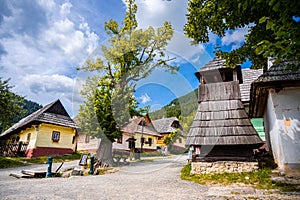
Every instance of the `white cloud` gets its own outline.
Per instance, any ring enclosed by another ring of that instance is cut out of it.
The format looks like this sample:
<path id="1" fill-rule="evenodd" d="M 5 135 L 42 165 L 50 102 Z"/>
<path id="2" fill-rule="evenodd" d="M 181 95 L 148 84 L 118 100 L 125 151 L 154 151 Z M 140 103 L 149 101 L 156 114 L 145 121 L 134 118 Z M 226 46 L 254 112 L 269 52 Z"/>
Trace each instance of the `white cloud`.
<path id="1" fill-rule="evenodd" d="M 206 54 L 206 52 L 204 46 L 200 44 L 198 45 L 191 45 L 190 42 L 191 40 L 183 35 L 182 33 L 178 32 L 174 32 L 174 35 L 172 39 L 169 43 L 167 47 L 167 51 L 170 53 L 174 54 L 176 58 L 176 62 L 180 63 L 183 62 L 188 62 L 192 64 L 197 65 L 199 61 L 194 59 L 196 57 L 200 57 L 197 55 L 202 54 Z"/>
<path id="2" fill-rule="evenodd" d="M 139 97 L 137 97 L 137 99 L 142 101 L 140 102 L 143 104 L 145 104 L 151 101 L 151 99 L 147 93 L 144 94 Z"/>
<path id="3" fill-rule="evenodd" d="M 82 65 L 86 59 L 94 50 L 98 45 L 99 39 L 97 35 L 91 30 L 89 25 L 83 17 L 81 21 L 74 21 L 73 15 L 78 15 L 71 10 L 72 4 L 68 1 L 59 4 L 53 1 L 38 0 L 40 1 L 7 1 L 8 7 L 11 11 L 11 15 L 5 16 L 0 24 L 0 47 L 6 52 L 0 58 L 1 77 L 5 79 L 11 78 L 10 84 L 16 86 L 12 89 L 18 94 L 23 95 L 29 99 L 45 105 L 53 100 L 60 98 L 66 105 L 68 111 L 71 110 L 70 106 L 73 100 L 73 96 L 74 78 L 77 74 L 76 68 Z"/>
<path id="4" fill-rule="evenodd" d="M 66 2 L 62 4 L 60 8 L 60 11 L 61 15 L 66 15 L 70 13 L 70 9 L 71 9 L 73 5 L 69 2 Z"/>
<path id="5" fill-rule="evenodd" d="M 138 23 L 140 27 L 146 27 L 150 26 L 157 27 L 162 26 L 165 21 L 170 21 L 173 27 L 176 31 L 183 32 L 183 28 L 185 23 L 186 23 L 186 18 L 184 17 L 187 12 L 188 2 L 187 0 L 175 0 L 171 1 L 155 0 L 137 0 L 136 3 L 138 7 L 137 17 Z"/>
<path id="6" fill-rule="evenodd" d="M 249 27 L 247 25 L 246 27 L 237 29 L 231 32 L 227 32 L 223 38 L 221 39 L 222 45 L 227 45 L 225 46 L 232 45 L 233 45 L 233 49 L 240 47 L 241 44 L 245 41 L 245 37 L 248 33 L 248 31 Z"/>

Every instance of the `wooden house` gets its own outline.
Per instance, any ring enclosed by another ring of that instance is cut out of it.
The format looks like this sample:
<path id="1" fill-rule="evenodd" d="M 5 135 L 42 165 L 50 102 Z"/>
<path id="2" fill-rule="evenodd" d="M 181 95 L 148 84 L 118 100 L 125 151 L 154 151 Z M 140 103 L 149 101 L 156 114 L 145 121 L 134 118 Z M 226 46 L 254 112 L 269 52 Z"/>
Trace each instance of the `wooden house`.
<path id="1" fill-rule="evenodd" d="M 54 102 L 49 104 L 28 116 L 22 119 L 0 135 L 0 140 L 5 142 L 7 144 L 14 142 L 22 143 L 27 144 L 26 155 L 28 157 L 46 156 L 72 153 L 73 151 L 72 146 L 74 142 L 77 126 L 67 113 L 60 100 Z"/>
<path id="2" fill-rule="evenodd" d="M 135 142 L 134 143 L 134 147 L 140 151 L 156 151 L 157 149 L 157 142 L 158 140 L 161 136 L 155 129 L 153 125 L 151 120 L 147 114 L 145 117 L 135 117 L 130 120 L 130 122 L 125 125 L 120 129 L 123 133 L 121 138 L 117 139 L 117 141 L 113 143 L 113 150 L 116 151 L 129 151 L 130 149 L 130 142 L 129 142 L 132 138 Z"/>
<path id="3" fill-rule="evenodd" d="M 198 106 L 197 112 L 187 137 L 186 144 L 193 148 L 193 161 L 218 161 L 222 160 L 243 161 L 251 161 L 253 158 L 253 150 L 261 146 L 262 142 L 249 119 L 242 103 L 239 84 L 243 82 L 240 65 L 233 69 L 225 67 L 225 60 L 215 57 L 215 58 L 199 70 L 196 74 L 201 84 L 199 85 Z"/>
<path id="4" fill-rule="evenodd" d="M 185 149 L 185 142 L 186 138 L 183 132 L 183 129 L 179 121 L 176 117 L 168 117 L 170 118 L 165 118 L 154 120 L 153 121 L 154 128 L 156 129 L 156 130 L 162 137 L 158 139 L 157 144 L 160 147 L 166 146 L 165 145 L 163 141 L 165 136 L 167 136 L 171 133 L 179 129 L 180 130 L 178 134 L 174 139 L 172 142 L 171 148 L 172 148 L 175 150 L 180 150 Z"/>
<path id="5" fill-rule="evenodd" d="M 264 125 L 266 136 L 266 142 L 268 147 L 273 156 L 275 161 L 278 165 L 279 169 L 287 173 L 295 173 L 300 175 L 300 99 L 299 101 L 300 93 L 300 70 L 294 71 L 285 68 L 290 63 L 285 62 L 271 66 L 268 70 L 255 81 L 251 85 L 251 98 L 249 113 L 250 117 L 264 117 Z"/>

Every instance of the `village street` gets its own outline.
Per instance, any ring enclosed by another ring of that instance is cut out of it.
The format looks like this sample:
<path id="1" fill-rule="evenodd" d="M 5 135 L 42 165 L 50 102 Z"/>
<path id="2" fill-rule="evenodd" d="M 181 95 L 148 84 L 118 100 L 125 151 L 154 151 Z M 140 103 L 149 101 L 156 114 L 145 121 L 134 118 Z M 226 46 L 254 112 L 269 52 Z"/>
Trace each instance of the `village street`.
<path id="1" fill-rule="evenodd" d="M 0 169 L 0 199 L 93 199 L 228 199 L 226 198 L 235 199 L 255 198 L 258 199 L 293 199 L 297 197 L 296 195 L 288 195 L 270 194 L 270 192 L 266 192 L 247 187 L 238 186 L 234 187 L 209 187 L 186 181 L 180 180 L 180 170 L 186 163 L 187 155 L 176 156 L 145 160 L 144 162 L 131 163 L 130 165 L 119 168 L 119 172 L 109 174 L 94 176 L 81 176 L 66 178 L 22 179 L 18 179 L 8 176 L 11 172 L 18 172 L 22 169 L 30 169 L 39 170 L 46 169 L 46 165 L 41 165 L 29 166 L 21 168 Z M 65 168 L 76 165 L 78 162 L 74 162 L 66 163 Z"/>

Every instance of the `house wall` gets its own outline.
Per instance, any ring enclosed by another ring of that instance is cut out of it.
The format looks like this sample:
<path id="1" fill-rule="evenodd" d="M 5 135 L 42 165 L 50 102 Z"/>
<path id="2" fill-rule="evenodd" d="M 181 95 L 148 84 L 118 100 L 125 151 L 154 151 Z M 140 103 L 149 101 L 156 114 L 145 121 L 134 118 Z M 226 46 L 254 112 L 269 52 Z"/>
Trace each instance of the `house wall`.
<path id="1" fill-rule="evenodd" d="M 162 137 L 157 139 L 157 146 L 161 147 L 166 146 L 164 142 L 164 137 L 169 135 L 171 133 L 161 133 L 161 135 Z"/>
<path id="2" fill-rule="evenodd" d="M 118 150 L 120 151 L 129 150 L 127 151 L 131 150 L 128 148 L 129 144 L 130 143 L 125 141 L 131 137 L 131 134 L 129 133 L 123 133 L 122 136 L 122 143 L 114 142 L 113 145 L 113 150 L 118 151 Z"/>
<path id="3" fill-rule="evenodd" d="M 285 88 L 279 92 L 276 93 L 273 89 L 269 90 L 267 105 L 264 117 L 265 122 L 266 136 L 267 143 L 270 145 L 275 161 L 278 165 L 279 169 L 284 171 L 287 173 L 295 173 L 300 174 L 300 131 L 300 105 L 299 101 L 300 93 L 300 87 L 294 87 L 290 88 Z"/>
<path id="4" fill-rule="evenodd" d="M 28 142 L 27 137 L 28 139 L 28 135 L 30 132 L 30 136 L 28 145 L 27 149 L 32 149 L 36 147 L 36 143 L 37 135 L 38 131 L 32 126 L 33 127 L 27 128 L 26 129 L 21 131 L 18 135 L 20 138 L 20 142 L 26 143 Z"/>
<path id="5" fill-rule="evenodd" d="M 61 154 L 72 153 L 72 144 L 73 136 L 75 136 L 76 131 L 74 128 L 66 127 L 43 123 L 36 127 L 38 128 L 32 127 L 28 128 L 20 132 L 19 137 L 20 135 L 20 141 L 27 142 L 27 137 L 30 132 L 30 139 L 29 144 L 27 150 L 27 157 L 45 156 L 52 155 L 57 155 Z M 58 142 L 52 142 L 52 131 L 56 131 L 60 132 L 60 138 Z"/>
<path id="6" fill-rule="evenodd" d="M 148 138 L 152 138 L 152 142 L 151 146 L 148 144 L 144 143 L 143 148 L 144 151 L 156 151 L 157 149 L 157 136 L 147 135 L 148 134 L 143 134 L 143 136 L 145 139 L 145 141 L 148 141 Z M 134 138 L 135 136 L 136 141 L 135 146 L 136 148 L 141 149 L 141 138 L 142 134 L 140 133 L 135 133 Z"/>
<path id="7" fill-rule="evenodd" d="M 181 149 L 185 149 L 186 138 L 185 138 L 182 136 L 180 136 L 180 137 L 176 139 L 174 143 L 172 145 L 175 149 L 180 150 Z"/>
<path id="8" fill-rule="evenodd" d="M 100 138 L 92 137 L 83 133 L 79 133 L 77 137 L 76 136 L 77 147 L 77 151 L 84 152 L 92 153 L 96 153 L 97 150 L 100 144 L 101 140 Z"/>

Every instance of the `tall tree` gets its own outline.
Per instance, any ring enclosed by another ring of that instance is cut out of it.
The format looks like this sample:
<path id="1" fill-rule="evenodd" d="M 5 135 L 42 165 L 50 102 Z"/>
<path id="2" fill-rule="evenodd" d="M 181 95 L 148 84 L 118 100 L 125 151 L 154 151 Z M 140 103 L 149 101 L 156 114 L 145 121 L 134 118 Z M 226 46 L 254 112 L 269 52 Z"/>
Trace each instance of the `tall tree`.
<path id="1" fill-rule="evenodd" d="M 23 98 L 19 96 L 14 94 L 11 90 L 12 86 L 8 85 L 9 79 L 3 81 L 0 77 L 0 132 L 1 132 L 7 129 L 15 123 L 14 119 L 23 114 L 24 114 L 23 105 Z"/>
<path id="2" fill-rule="evenodd" d="M 102 46 L 101 49 L 103 54 L 103 58 L 97 58 L 96 61 L 87 60 L 85 66 L 81 68 L 82 70 L 95 71 L 99 72 L 99 76 L 89 79 L 82 93 L 86 97 L 86 101 L 81 107 L 79 115 L 79 120 L 86 132 L 101 137 L 101 143 L 97 151 L 97 156 L 98 160 L 108 163 L 112 163 L 112 143 L 117 138 L 121 136 L 120 128 L 129 121 L 130 116 L 137 114 L 137 103 L 133 95 L 136 82 L 148 76 L 156 68 L 161 68 L 174 73 L 178 68 L 167 64 L 171 59 L 164 53 L 169 40 L 173 37 L 173 30 L 169 22 L 165 22 L 162 27 L 155 29 L 151 26 L 144 30 L 137 28 L 137 24 L 136 17 L 137 7 L 134 0 L 127 0 L 127 11 L 121 26 L 114 20 L 107 21 L 104 27 L 109 37 L 109 46 Z M 99 124 L 99 127 L 91 126 L 95 122 Z"/>
<path id="3" fill-rule="evenodd" d="M 300 61 L 300 31 L 299 16 L 300 6 L 299 1 L 295 0 L 190 0 L 188 8 L 187 23 L 184 28 L 186 35 L 193 39 L 193 43 L 205 43 L 209 41 L 209 30 L 219 36 L 223 37 L 226 30 L 233 30 L 237 28 L 241 28 L 249 25 L 250 27 L 244 43 L 241 47 L 230 52 L 226 52 L 219 50 L 215 53 L 221 57 L 225 58 L 228 66 L 233 67 L 246 61 L 247 57 L 252 63 L 254 68 L 264 68 L 267 64 L 267 57 L 276 58 L 275 64 L 282 61 Z M 299 68 L 299 63 L 295 63 L 292 67 Z"/>

